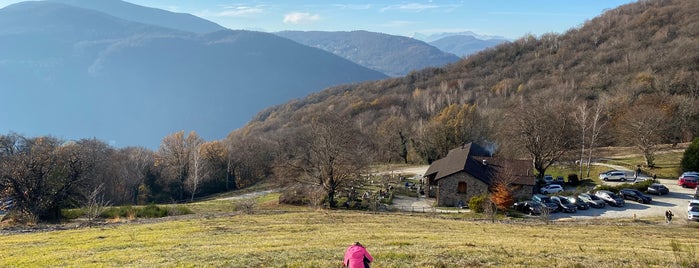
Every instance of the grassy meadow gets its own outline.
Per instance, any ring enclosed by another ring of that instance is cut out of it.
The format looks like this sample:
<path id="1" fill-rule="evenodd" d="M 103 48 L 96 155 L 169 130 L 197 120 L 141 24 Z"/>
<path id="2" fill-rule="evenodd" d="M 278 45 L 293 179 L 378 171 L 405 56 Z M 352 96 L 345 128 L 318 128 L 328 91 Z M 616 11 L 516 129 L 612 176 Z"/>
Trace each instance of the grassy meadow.
<path id="1" fill-rule="evenodd" d="M 699 267 L 699 235 L 699 223 L 687 223 L 680 214 L 670 226 L 662 218 L 624 219 L 599 219 L 583 221 L 555 221 L 547 225 L 541 219 L 499 215 L 495 224 L 486 215 L 467 213 L 433 214 L 390 212 L 373 213 L 354 210 L 317 210 L 306 207 L 278 205 L 279 193 L 272 192 L 247 201 L 222 195 L 211 200 L 185 204 L 194 214 L 158 219 L 114 219 L 121 222 L 90 228 L 0 235 L 0 267 L 329 267 L 340 267 L 345 249 L 352 242 L 359 241 L 365 244 L 376 260 L 373 268 L 382 267 Z M 678 152 L 659 156 L 659 162 L 669 178 L 675 172 Z M 636 163 L 637 157 L 623 156 L 610 160 L 619 163 Z M 260 185 L 237 193 L 249 193 L 269 189 L 271 185 Z M 254 204 L 253 214 L 246 214 L 241 207 L 245 202 Z M 560 167 L 552 173 L 567 174 L 575 170 Z"/>
<path id="2" fill-rule="evenodd" d="M 699 264 L 697 226 L 680 222 L 667 225 L 661 219 L 631 220 L 598 220 L 591 222 L 556 222 L 548 226 L 537 220 L 514 219 L 493 223 L 484 220 L 462 219 L 455 215 L 384 213 L 373 214 L 368 212 L 335 210 L 327 211 L 275 211 L 259 209 L 256 214 L 206 214 L 148 223 L 129 223 L 71 230 L 5 235 L 0 237 L 2 252 L 0 267 L 72 266 L 77 267 L 341 267 L 344 249 L 353 241 L 362 241 L 376 259 L 374 267 L 488 267 L 492 266 L 513 267 L 685 267 Z"/>

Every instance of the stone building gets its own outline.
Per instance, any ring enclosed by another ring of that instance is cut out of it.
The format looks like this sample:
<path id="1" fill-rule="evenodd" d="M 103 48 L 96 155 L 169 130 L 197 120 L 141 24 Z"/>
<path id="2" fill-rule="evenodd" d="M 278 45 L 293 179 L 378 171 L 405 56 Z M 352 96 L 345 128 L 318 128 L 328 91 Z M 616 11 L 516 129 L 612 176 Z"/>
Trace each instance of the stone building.
<path id="1" fill-rule="evenodd" d="M 472 197 L 488 192 L 491 186 L 496 182 L 506 183 L 511 189 L 515 199 L 529 198 L 533 193 L 536 180 L 530 160 L 523 160 L 506 159 L 495 157 L 482 147 L 474 143 L 469 143 L 458 148 L 452 149 L 447 156 L 432 163 L 424 175 L 426 182 L 426 194 L 437 199 L 437 206 L 456 206 L 461 202 L 466 205 Z"/>

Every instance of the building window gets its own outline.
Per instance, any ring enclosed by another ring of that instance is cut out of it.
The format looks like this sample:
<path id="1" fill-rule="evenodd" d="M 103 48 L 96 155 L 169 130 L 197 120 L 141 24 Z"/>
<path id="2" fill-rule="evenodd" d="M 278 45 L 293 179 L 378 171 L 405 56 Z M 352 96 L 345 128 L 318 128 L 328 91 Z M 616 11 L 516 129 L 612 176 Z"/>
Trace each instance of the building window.
<path id="1" fill-rule="evenodd" d="M 467 191 L 467 186 L 466 182 L 459 182 L 458 185 L 458 193 L 466 193 Z"/>

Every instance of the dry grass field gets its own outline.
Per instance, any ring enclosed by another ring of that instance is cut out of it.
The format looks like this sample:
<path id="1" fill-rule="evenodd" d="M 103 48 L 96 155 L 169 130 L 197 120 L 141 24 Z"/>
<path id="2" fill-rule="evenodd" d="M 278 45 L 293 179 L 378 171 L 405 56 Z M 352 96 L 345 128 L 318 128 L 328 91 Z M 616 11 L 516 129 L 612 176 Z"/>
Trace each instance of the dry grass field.
<path id="1" fill-rule="evenodd" d="M 351 242 L 361 241 L 376 258 L 375 267 L 699 267 L 699 235 L 699 224 L 679 219 L 668 226 L 662 218 L 624 219 L 606 219 L 554 221 L 547 225 L 542 220 L 500 216 L 494 224 L 484 215 L 465 213 L 437 214 L 386 212 L 374 213 L 350 210 L 316 210 L 305 207 L 290 207 L 277 204 L 279 193 L 266 192 L 263 196 L 252 195 L 255 201 L 254 214 L 241 213 L 239 198 L 222 196 L 212 200 L 186 204 L 195 214 L 152 220 L 126 220 L 91 228 L 69 228 L 65 230 L 22 233 L 18 232 L 0 235 L 0 267 L 340 267 L 344 250 Z M 660 162 L 675 163 L 679 154 L 667 154 Z M 612 158 L 616 161 L 636 161 L 632 156 Z M 268 185 L 257 189 L 242 191 L 249 194 L 269 189 Z"/>
<path id="2" fill-rule="evenodd" d="M 0 238 L 2 252 L 0 267 L 268 267 L 340 267 L 344 249 L 353 241 L 363 242 L 376 259 L 374 267 L 637 267 L 695 267 L 699 264 L 697 228 L 696 224 L 676 223 L 667 226 L 660 218 L 641 221 L 625 220 L 600 220 L 581 222 L 558 222 L 548 225 L 536 220 L 522 220 L 514 219 L 493 223 L 487 221 L 435 215 L 392 213 L 371 213 L 352 211 L 272 211 L 261 208 L 254 214 L 206 214 L 146 223 L 129 223 L 71 230 L 5 235 Z"/>

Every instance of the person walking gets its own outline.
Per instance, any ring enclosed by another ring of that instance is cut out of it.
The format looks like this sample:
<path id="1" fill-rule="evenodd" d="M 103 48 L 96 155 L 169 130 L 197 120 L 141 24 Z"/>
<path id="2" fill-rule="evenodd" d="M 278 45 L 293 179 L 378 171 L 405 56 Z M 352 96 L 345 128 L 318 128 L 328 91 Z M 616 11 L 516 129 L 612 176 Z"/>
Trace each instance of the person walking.
<path id="1" fill-rule="evenodd" d="M 350 268 L 370 268 L 369 264 L 373 262 L 374 260 L 370 254 L 362 244 L 358 242 L 354 242 L 345 252 L 343 266 Z"/>
<path id="2" fill-rule="evenodd" d="M 667 210 L 665 213 L 666 222 L 669 224 L 671 223 L 672 219 L 672 218 L 674 215 L 671 210 Z"/>

